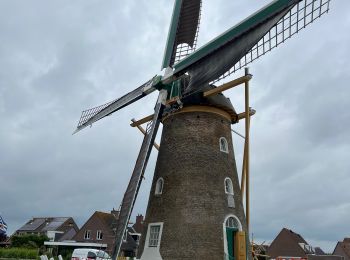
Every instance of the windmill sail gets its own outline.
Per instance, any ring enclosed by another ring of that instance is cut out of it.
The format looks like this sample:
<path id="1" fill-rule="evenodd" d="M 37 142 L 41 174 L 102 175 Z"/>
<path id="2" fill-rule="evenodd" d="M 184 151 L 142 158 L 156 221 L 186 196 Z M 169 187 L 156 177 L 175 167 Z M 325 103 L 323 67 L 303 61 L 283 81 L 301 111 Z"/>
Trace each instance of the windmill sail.
<path id="1" fill-rule="evenodd" d="M 163 106 L 162 102 L 158 102 L 155 108 L 155 112 L 152 121 L 148 125 L 146 130 L 146 134 L 143 141 L 131 178 L 126 191 L 124 195 L 122 203 L 117 226 L 116 230 L 116 234 L 115 247 L 112 259 L 116 259 L 119 253 L 120 247 L 122 243 L 124 234 L 126 230 L 135 201 L 137 197 L 138 193 L 147 164 L 153 145 L 157 132 L 160 122 L 160 117 L 162 116 Z"/>
<path id="2" fill-rule="evenodd" d="M 181 74 L 187 72 L 191 75 L 191 82 L 186 92 L 194 91 L 198 89 L 202 86 L 219 78 L 226 73 L 240 61 L 244 57 L 252 51 L 255 46 L 275 27 L 282 27 L 284 32 L 289 30 L 284 21 L 292 17 L 292 13 L 294 19 L 301 20 L 303 16 L 308 21 L 309 14 L 309 9 L 319 11 L 316 6 L 326 6 L 323 4 L 330 0 L 276 0 L 271 3 L 227 31 L 199 49 L 181 61 L 174 65 L 175 70 L 174 74 Z M 314 12 L 311 12 L 312 21 L 315 19 Z M 293 11 L 295 7 L 299 11 L 295 14 Z M 275 37 L 279 40 L 281 38 L 281 34 Z M 299 9 L 304 10 L 301 13 Z M 270 38 L 273 39 L 272 33 Z M 283 20 L 285 27 L 283 28 Z M 305 8 L 300 8 L 305 5 Z M 324 12 L 321 9 L 321 14 Z M 305 27 L 309 22 L 306 22 Z"/>
<path id="3" fill-rule="evenodd" d="M 287 40 L 309 25 L 315 20 L 328 13 L 329 9 L 330 0 L 306 0 L 300 2 L 295 6 L 266 34 L 259 41 L 255 46 L 251 49 L 228 71 L 212 82 L 212 84 L 228 76 L 252 62 L 273 49 Z"/>
<path id="4" fill-rule="evenodd" d="M 155 90 L 153 87 L 158 81 L 156 81 L 160 79 L 156 76 L 153 78 L 134 90 L 123 96 L 122 97 L 107 103 L 100 106 L 89 109 L 82 112 L 77 128 L 74 133 L 75 133 L 81 130 L 106 116 L 107 116 L 116 111 L 134 102 L 147 95 Z"/>
<path id="5" fill-rule="evenodd" d="M 201 15 L 201 10 L 202 0 L 175 0 L 172 18 L 169 30 L 168 37 L 163 60 L 162 68 L 167 68 L 188 55 L 195 50 L 197 42 L 199 27 Z"/>

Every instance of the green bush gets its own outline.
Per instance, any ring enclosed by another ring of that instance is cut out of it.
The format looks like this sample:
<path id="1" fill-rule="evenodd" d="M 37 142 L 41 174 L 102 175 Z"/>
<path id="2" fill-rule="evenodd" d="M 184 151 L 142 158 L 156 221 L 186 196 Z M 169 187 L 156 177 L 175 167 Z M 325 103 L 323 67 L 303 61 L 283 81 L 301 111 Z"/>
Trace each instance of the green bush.
<path id="1" fill-rule="evenodd" d="M 49 241 L 48 237 L 45 235 L 16 235 L 11 237 L 11 243 L 12 247 L 17 247 L 17 248 L 21 247 L 30 248 L 39 248 L 44 245 L 45 240 L 46 241 Z"/>
<path id="2" fill-rule="evenodd" d="M 0 248 L 0 258 L 4 258 L 21 259 L 37 259 L 38 257 L 38 251 L 37 249 L 19 248 Z"/>

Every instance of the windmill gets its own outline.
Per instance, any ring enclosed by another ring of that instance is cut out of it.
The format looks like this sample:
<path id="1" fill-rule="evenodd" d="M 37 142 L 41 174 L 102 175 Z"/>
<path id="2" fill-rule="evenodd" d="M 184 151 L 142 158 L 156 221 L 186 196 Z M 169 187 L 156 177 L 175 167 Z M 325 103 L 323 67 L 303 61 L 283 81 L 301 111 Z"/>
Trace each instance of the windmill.
<path id="1" fill-rule="evenodd" d="M 144 137 L 131 178 L 123 198 L 116 233 L 113 259 L 117 258 L 126 229 L 143 177 L 159 125 L 163 123 L 162 137 L 145 220 L 145 228 L 140 245 L 140 256 L 142 260 L 153 259 L 251 259 L 250 248 L 247 244 L 249 213 L 249 203 L 245 214 L 242 201 L 244 184 L 240 188 L 232 145 L 231 124 L 236 123 L 241 119 L 246 118 L 246 134 L 249 129 L 250 116 L 253 112 L 246 101 L 246 112 L 237 114 L 229 99 L 221 93 L 227 89 L 245 82 L 247 102 L 249 96 L 247 90 L 251 76 L 247 69 L 244 76 L 218 87 L 214 84 L 237 71 L 287 40 L 328 11 L 330 0 L 275 0 L 197 50 L 196 46 L 200 21 L 202 0 L 175 0 L 171 22 L 162 65 L 163 75 L 156 75 L 148 81 L 122 97 L 100 106 L 83 111 L 75 133 L 84 128 L 157 90 L 159 94 L 152 115 L 132 123 L 133 127 L 148 122 Z M 245 172 L 249 173 L 249 153 L 245 152 Z M 246 202 L 249 202 L 248 175 L 247 178 Z M 249 149 L 248 135 L 246 137 L 245 151 Z"/>

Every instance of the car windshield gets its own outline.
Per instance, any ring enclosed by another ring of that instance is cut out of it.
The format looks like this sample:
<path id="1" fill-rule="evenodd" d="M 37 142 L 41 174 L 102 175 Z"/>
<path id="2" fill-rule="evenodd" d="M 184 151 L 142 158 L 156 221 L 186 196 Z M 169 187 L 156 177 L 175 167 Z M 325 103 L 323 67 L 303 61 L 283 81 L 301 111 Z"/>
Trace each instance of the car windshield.
<path id="1" fill-rule="evenodd" d="M 96 259 L 96 254 L 93 252 L 89 251 L 87 257 L 92 259 Z"/>
<path id="2" fill-rule="evenodd" d="M 111 258 L 107 253 L 103 251 L 99 251 L 98 253 L 97 251 L 97 257 L 106 259 L 110 259 Z"/>

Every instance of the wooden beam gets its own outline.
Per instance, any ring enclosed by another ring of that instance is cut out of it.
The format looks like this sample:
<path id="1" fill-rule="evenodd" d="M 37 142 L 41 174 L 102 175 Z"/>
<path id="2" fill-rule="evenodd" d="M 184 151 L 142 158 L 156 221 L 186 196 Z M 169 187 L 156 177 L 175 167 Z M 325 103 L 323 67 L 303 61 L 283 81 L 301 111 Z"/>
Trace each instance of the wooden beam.
<path id="1" fill-rule="evenodd" d="M 203 96 L 206 97 L 214 95 L 222 92 L 229 89 L 237 86 L 244 83 L 248 82 L 252 77 L 252 75 L 248 74 L 246 75 L 231 81 L 213 89 L 207 91 L 203 93 Z"/>
<path id="2" fill-rule="evenodd" d="M 146 135 L 146 131 L 144 130 L 142 126 L 138 125 L 136 125 L 137 128 L 145 135 Z M 159 151 L 160 146 L 155 142 L 154 142 L 153 146 Z M 137 122 L 135 119 L 130 120 L 134 123 Z"/>
<path id="3" fill-rule="evenodd" d="M 246 171 L 245 167 L 246 163 L 246 141 L 244 145 L 243 160 L 242 167 L 241 184 L 241 194 L 242 200 L 243 200 L 245 192 L 246 178 Z"/>
<path id="4" fill-rule="evenodd" d="M 243 200 L 243 198 L 245 193 L 246 181 L 246 153 L 247 151 L 246 147 L 246 143 L 245 141 L 244 146 L 243 160 L 242 167 L 241 184 L 241 196 Z"/>
<path id="5" fill-rule="evenodd" d="M 249 81 L 245 81 L 245 132 L 246 158 L 245 162 L 246 188 L 246 195 L 245 199 L 246 203 L 246 210 L 247 232 L 249 238 L 250 222 L 250 161 L 249 146 L 250 138 L 249 134 L 250 126 L 250 117 L 249 96 Z M 245 75 L 249 75 L 249 69 L 245 67 Z"/>
<path id="6" fill-rule="evenodd" d="M 237 114 L 238 118 L 238 120 L 246 119 L 246 112 L 242 112 L 242 113 Z M 256 110 L 250 108 L 249 111 L 249 115 L 250 117 L 254 115 L 255 115 L 256 111 Z"/>
<path id="7" fill-rule="evenodd" d="M 153 119 L 153 115 L 153 114 L 146 117 L 136 121 L 137 120 L 133 119 L 132 120 L 133 123 L 129 125 L 133 126 L 131 127 L 136 127 L 147 122 L 151 121 Z"/>

